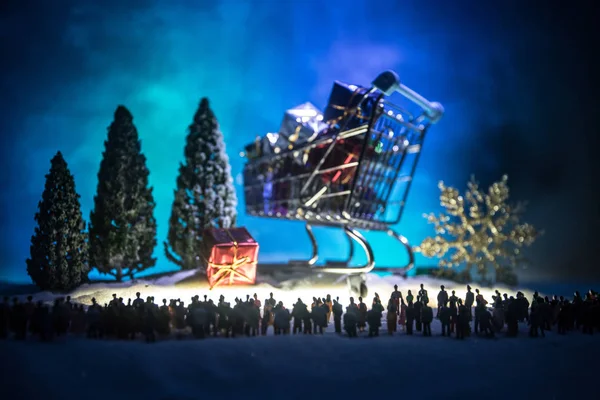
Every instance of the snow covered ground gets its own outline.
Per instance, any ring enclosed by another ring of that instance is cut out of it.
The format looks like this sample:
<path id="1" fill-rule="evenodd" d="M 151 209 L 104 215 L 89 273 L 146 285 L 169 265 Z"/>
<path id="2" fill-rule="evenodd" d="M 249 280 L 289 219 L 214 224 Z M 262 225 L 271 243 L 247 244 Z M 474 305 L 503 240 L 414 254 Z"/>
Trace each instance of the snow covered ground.
<path id="1" fill-rule="evenodd" d="M 438 336 L 439 328 L 436 320 L 433 337 L 406 336 L 402 333 L 389 337 L 349 339 L 330 333 L 320 336 L 273 336 L 250 338 L 167 341 L 150 344 L 141 342 L 97 341 L 80 338 L 62 339 L 52 343 L 0 341 L 2 392 L 2 399 L 102 399 L 154 400 L 171 399 L 253 398 L 272 399 L 371 398 L 385 394 L 399 398 L 442 399 L 476 397 L 482 399 L 572 399 L 576 393 L 597 394 L 597 361 L 600 357 L 599 337 L 573 333 L 563 337 L 551 332 L 546 338 L 532 339 L 528 337 L 488 339 L 470 337 L 463 341 Z"/>
<path id="2" fill-rule="evenodd" d="M 154 279 L 131 281 L 119 283 L 94 283 L 83 285 L 70 294 L 74 302 L 90 305 L 93 297 L 101 304 L 110 302 L 113 293 L 127 301 L 128 297 L 134 300 L 136 292 L 140 292 L 142 297 L 153 296 L 157 302 L 167 299 L 180 299 L 188 304 L 194 295 L 207 295 L 216 302 L 222 293 L 228 301 L 233 302 L 235 297 L 245 298 L 256 293 L 262 302 L 273 292 L 275 299 L 283 301 L 288 308 L 300 298 L 309 304 L 314 296 L 324 297 L 330 293 L 333 299 L 339 296 L 341 304 L 347 305 L 350 295 L 345 280 L 333 284 L 334 280 L 298 281 L 294 283 L 294 289 L 290 290 L 283 286 L 269 284 L 269 279 L 259 279 L 259 284 L 252 286 L 220 286 L 210 291 L 203 275 L 196 276 L 196 271 L 185 271 Z M 393 290 L 395 284 L 405 296 L 410 289 L 415 297 L 422 282 L 428 291 L 430 299 L 434 302 L 441 285 L 445 285 L 447 291 L 456 290 L 456 295 L 464 299 L 467 286 L 424 276 L 406 279 L 394 276 L 380 276 L 369 273 L 367 283 L 370 293 L 365 301 L 368 305 L 376 292 L 386 302 Z M 489 302 L 496 288 L 502 293 L 514 294 L 517 290 L 499 286 L 494 288 L 480 288 L 482 294 Z M 49 302 L 59 295 L 48 292 L 34 293 L 35 298 Z M 533 290 L 525 288 L 521 290 L 528 298 L 532 297 Z M 17 296 L 24 299 L 26 294 Z M 473 291 L 478 287 L 473 283 Z"/>
<path id="3" fill-rule="evenodd" d="M 577 332 L 562 337 L 551 331 L 546 338 L 533 339 L 526 336 L 527 326 L 521 326 L 521 335 L 514 339 L 504 338 L 502 334 L 496 339 L 470 337 L 463 341 L 439 336 L 440 325 L 434 320 L 432 337 L 423 337 L 418 333 L 411 337 L 401 332 L 390 338 L 382 332 L 382 337 L 350 339 L 334 335 L 332 325 L 324 336 L 273 336 L 250 338 L 166 341 L 150 344 L 109 340 L 94 341 L 75 337 L 60 339 L 52 343 L 0 341 L 0 376 L 2 380 L 1 399 L 114 399 L 143 400 L 235 398 L 287 399 L 358 398 L 369 399 L 386 394 L 398 398 L 444 399 L 474 396 L 483 399 L 571 399 L 578 395 L 597 393 L 597 363 L 600 358 L 600 336 L 585 336 Z M 93 284 L 84 286 L 71 294 L 75 301 L 89 304 L 92 297 L 106 303 L 114 292 L 126 299 L 139 291 L 145 296 L 154 295 L 157 300 L 174 297 L 189 301 L 190 296 L 207 294 L 215 300 L 222 293 L 230 300 L 237 296 L 256 293 L 264 300 L 272 290 L 276 298 L 289 305 L 300 296 L 307 302 L 315 295 L 331 294 L 347 304 L 348 293 L 344 284 L 328 287 L 305 287 L 289 292 L 263 284 L 252 287 L 222 288 L 209 292 L 205 284 L 194 282 L 181 286 L 176 285 L 194 272 L 183 272 L 157 280 L 115 285 Z M 459 296 L 464 297 L 464 286 L 423 277 L 407 279 L 371 275 L 369 279 L 370 297 L 377 291 L 385 300 L 396 283 L 404 295 L 409 288 L 415 293 L 423 282 L 432 299 L 436 297 L 440 284 L 445 284 L 449 290 L 456 288 Z M 42 292 L 35 297 L 51 301 L 54 295 Z M 481 290 L 485 297 L 491 301 L 491 290 Z M 532 291 L 522 290 L 530 299 Z"/>

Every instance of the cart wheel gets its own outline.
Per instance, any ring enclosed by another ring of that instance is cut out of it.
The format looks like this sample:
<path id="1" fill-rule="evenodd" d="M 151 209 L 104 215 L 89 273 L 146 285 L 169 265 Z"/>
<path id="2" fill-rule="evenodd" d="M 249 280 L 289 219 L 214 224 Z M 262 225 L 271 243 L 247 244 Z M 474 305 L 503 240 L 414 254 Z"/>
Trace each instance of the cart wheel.
<path id="1" fill-rule="evenodd" d="M 366 298 L 368 294 L 368 289 L 365 283 L 364 282 L 360 284 L 360 296 L 364 298 Z"/>
<path id="2" fill-rule="evenodd" d="M 351 295 L 365 298 L 368 294 L 368 289 L 366 283 L 366 274 L 357 274 L 355 275 L 349 275 L 347 278 L 347 282 Z"/>

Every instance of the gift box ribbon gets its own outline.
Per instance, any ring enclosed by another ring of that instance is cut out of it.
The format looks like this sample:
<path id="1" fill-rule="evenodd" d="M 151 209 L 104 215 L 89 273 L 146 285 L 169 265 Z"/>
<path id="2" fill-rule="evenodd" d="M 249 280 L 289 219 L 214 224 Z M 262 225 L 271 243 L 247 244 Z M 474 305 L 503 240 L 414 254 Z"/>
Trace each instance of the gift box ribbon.
<path id="1" fill-rule="evenodd" d="M 337 118 L 331 120 L 326 122 L 331 126 L 333 126 L 343 120 L 349 117 L 353 116 L 363 121 L 367 119 L 367 117 L 363 115 L 360 106 L 352 107 L 354 108 L 349 108 L 349 106 L 357 95 L 360 94 L 361 88 L 356 88 L 348 101 L 346 106 L 342 106 L 333 104 L 329 105 L 333 108 L 337 110 L 342 110 L 345 112 Z"/>
<path id="2" fill-rule="evenodd" d="M 222 283 L 225 279 L 229 278 L 229 285 L 232 285 L 234 277 L 238 276 L 246 280 L 250 283 L 254 281 L 245 274 L 237 269 L 247 264 L 256 265 L 257 261 L 251 261 L 247 255 L 238 259 L 238 243 L 228 230 L 224 230 L 232 242 L 234 247 L 233 252 L 233 261 L 229 264 L 220 264 L 208 262 L 208 267 L 218 270 L 212 277 L 219 279 L 210 287 L 210 290 Z"/>

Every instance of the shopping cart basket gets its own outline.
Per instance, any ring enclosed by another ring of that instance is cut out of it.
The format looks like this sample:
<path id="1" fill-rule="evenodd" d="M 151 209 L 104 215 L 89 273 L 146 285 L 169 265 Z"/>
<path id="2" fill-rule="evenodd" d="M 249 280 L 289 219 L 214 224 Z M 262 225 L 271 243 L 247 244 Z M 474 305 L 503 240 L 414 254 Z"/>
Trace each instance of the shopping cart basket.
<path id="1" fill-rule="evenodd" d="M 275 153 L 247 160 L 243 171 L 246 212 L 252 216 L 304 221 L 312 246 L 312 257 L 305 261 L 289 261 L 296 266 L 303 265 L 319 272 L 363 277 L 375 268 L 375 260 L 372 249 L 359 230 L 385 232 L 402 243 L 408 253 L 408 264 L 398 268 L 390 268 L 388 272 L 405 273 L 414 266 L 414 255 L 407 239 L 390 228 L 400 222 L 427 130 L 442 117 L 443 107 L 438 103 L 430 102 L 399 82 L 398 75 L 388 70 L 375 79 L 370 89 L 362 91 L 356 105 L 348 110 L 323 133 L 303 145 L 278 148 Z M 334 226 L 342 228 L 350 241 L 350 254 L 345 261 L 326 262 L 324 266 L 317 265 L 318 245 L 311 226 Z M 354 252 L 353 240 L 357 242 L 366 253 L 366 264 L 359 267 L 349 267 Z M 393 104 L 386 98 L 397 91 L 416 108 L 416 113 Z"/>

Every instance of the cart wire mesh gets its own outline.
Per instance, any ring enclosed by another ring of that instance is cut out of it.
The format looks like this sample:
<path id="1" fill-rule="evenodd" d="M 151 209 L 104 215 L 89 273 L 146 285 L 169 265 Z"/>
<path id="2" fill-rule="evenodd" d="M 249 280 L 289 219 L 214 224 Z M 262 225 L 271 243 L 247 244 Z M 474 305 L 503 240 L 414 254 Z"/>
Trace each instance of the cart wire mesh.
<path id="1" fill-rule="evenodd" d="M 290 146 L 279 153 L 267 155 L 247 162 L 243 171 L 246 212 L 250 215 L 283 219 L 301 220 L 317 225 L 337 225 L 373 230 L 386 230 L 390 226 L 400 222 L 426 132 L 431 123 L 426 113 L 414 115 L 382 98 L 378 101 L 370 119 L 358 127 L 340 132 L 329 132 L 311 142 L 296 148 Z"/>

